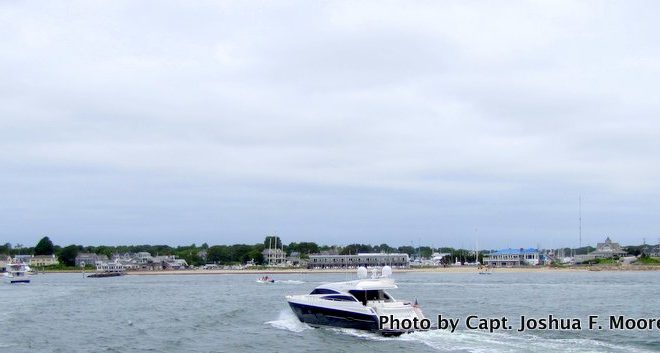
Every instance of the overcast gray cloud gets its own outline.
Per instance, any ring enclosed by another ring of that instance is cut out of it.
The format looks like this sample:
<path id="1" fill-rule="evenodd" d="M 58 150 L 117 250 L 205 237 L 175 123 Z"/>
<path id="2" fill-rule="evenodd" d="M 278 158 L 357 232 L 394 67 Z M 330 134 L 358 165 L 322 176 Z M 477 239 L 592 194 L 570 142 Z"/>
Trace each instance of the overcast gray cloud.
<path id="1" fill-rule="evenodd" d="M 476 239 L 485 247 L 577 246 L 579 194 L 583 199 L 583 242 L 592 244 L 608 235 L 623 243 L 657 242 L 660 232 L 656 217 L 660 208 L 660 102 L 657 96 L 660 68 L 656 2 L 627 1 L 475 2 L 464 1 L 194 2 L 138 1 L 0 2 L 0 240 L 30 244 L 47 234 L 58 244 L 164 243 L 168 244 L 258 242 L 275 230 L 286 242 L 307 240 L 327 244 L 388 242 L 393 245 L 416 243 L 472 247 Z"/>

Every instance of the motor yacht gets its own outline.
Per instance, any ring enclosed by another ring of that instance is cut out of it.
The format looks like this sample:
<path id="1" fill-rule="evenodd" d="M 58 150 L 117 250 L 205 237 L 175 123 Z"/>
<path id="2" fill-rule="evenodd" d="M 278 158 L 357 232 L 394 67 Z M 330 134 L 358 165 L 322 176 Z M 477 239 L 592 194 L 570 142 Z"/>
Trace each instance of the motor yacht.
<path id="1" fill-rule="evenodd" d="M 4 274 L 4 281 L 11 284 L 20 283 L 29 283 L 31 275 L 29 266 L 24 263 L 20 262 L 11 262 L 6 265 L 6 271 Z"/>
<path id="2" fill-rule="evenodd" d="M 421 321 L 425 318 L 419 306 L 416 302 L 397 300 L 386 291 L 388 290 L 398 288 L 391 276 L 391 268 L 384 266 L 380 277 L 375 271 L 371 278 L 367 278 L 367 271 L 365 267 L 358 268 L 358 280 L 324 284 L 317 287 L 309 294 L 303 295 L 292 295 L 286 296 L 289 305 L 300 321 L 314 327 L 335 327 L 367 330 L 389 336 L 420 330 L 417 326 L 406 329 L 389 324 L 381 325 L 379 319 L 383 316 L 400 320 Z"/>

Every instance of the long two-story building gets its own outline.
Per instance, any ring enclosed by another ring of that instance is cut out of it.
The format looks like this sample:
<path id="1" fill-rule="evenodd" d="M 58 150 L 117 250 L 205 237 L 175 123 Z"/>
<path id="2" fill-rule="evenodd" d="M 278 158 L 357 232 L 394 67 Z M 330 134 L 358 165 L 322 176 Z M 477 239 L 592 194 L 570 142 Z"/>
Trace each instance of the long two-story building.
<path id="1" fill-rule="evenodd" d="M 540 265 L 540 252 L 534 248 L 522 249 L 524 248 L 516 249 L 510 249 L 501 249 L 489 254 L 484 254 L 483 259 L 484 265 L 492 267 L 513 267 L 529 265 Z"/>
<path id="2" fill-rule="evenodd" d="M 387 265 L 392 267 L 401 268 L 406 268 L 410 266 L 409 255 L 405 253 L 359 253 L 361 254 L 348 255 L 314 254 L 309 256 L 309 260 L 307 264 L 307 268 L 356 268 L 362 266 L 366 267 L 381 266 Z"/>

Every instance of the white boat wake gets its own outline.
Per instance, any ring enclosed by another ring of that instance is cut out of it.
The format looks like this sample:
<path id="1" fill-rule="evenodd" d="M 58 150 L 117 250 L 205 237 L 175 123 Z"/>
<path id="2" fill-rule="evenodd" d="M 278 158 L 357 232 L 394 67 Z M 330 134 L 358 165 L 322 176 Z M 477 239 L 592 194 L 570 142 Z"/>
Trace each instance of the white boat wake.
<path id="1" fill-rule="evenodd" d="M 652 351 L 627 346 L 623 346 L 587 338 L 551 338 L 527 335 L 480 332 L 457 331 L 453 333 L 442 330 L 435 330 L 401 335 L 397 340 L 419 342 L 440 352 L 471 352 L 475 353 L 498 352 L 546 352 L 550 351 L 571 352 L 633 352 L 644 353 Z"/>
<path id="2" fill-rule="evenodd" d="M 598 353 L 605 352 L 620 352 L 649 353 L 654 351 L 644 349 L 618 345 L 588 338 L 548 338 L 531 335 L 526 335 L 464 331 L 457 331 L 453 333 L 442 330 L 423 331 L 406 334 L 396 337 L 384 337 L 376 333 L 360 330 L 341 328 L 323 328 L 340 335 L 346 335 L 361 339 L 373 341 L 396 341 L 422 344 L 436 351 L 443 352 L 460 352 L 481 353 L 504 352 L 510 353 L 521 352 L 545 352 L 549 351 Z M 287 310 L 283 310 L 276 321 L 265 322 L 276 328 L 296 332 L 300 332 L 312 328 L 298 321 L 294 314 Z"/>
<path id="3" fill-rule="evenodd" d="M 290 284 L 302 284 L 306 283 L 304 281 L 296 280 L 276 280 L 275 283 Z"/>
<path id="4" fill-rule="evenodd" d="M 312 328 L 299 321 L 297 317 L 289 309 L 285 309 L 280 312 L 277 320 L 265 322 L 265 323 L 275 328 L 295 332 L 300 332 Z"/>

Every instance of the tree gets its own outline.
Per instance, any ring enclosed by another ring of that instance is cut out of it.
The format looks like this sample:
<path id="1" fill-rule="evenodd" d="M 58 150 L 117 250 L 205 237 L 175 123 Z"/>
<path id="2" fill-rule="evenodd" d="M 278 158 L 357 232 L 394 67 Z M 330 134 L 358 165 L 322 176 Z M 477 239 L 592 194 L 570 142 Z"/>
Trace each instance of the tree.
<path id="1" fill-rule="evenodd" d="M 288 253 L 293 252 L 299 252 L 301 256 L 317 253 L 319 252 L 319 247 L 316 243 L 312 242 L 303 242 L 299 243 L 291 242 L 286 248 Z"/>
<path id="2" fill-rule="evenodd" d="M 303 255 L 307 255 L 317 253 L 319 252 L 319 248 L 317 244 L 313 242 L 301 242 L 299 245 L 299 252 Z"/>
<path id="3" fill-rule="evenodd" d="M 75 266 L 75 260 L 77 256 L 79 251 L 78 246 L 74 245 L 70 245 L 68 246 L 63 248 L 59 256 L 59 261 L 64 264 L 68 266 Z"/>
<path id="4" fill-rule="evenodd" d="M 263 254 L 261 253 L 263 252 L 258 249 L 262 246 L 259 243 L 258 246 L 253 246 L 251 251 L 248 254 L 250 260 L 254 260 L 256 264 L 263 264 L 264 260 Z"/>
<path id="5" fill-rule="evenodd" d="M 365 244 L 352 244 L 345 246 L 342 250 L 340 254 L 343 255 L 348 255 L 362 253 L 369 253 L 373 252 L 373 248 L 369 245 Z"/>
<path id="6" fill-rule="evenodd" d="M 105 255 L 109 258 L 111 258 L 113 253 L 113 249 L 110 247 L 101 245 L 101 246 L 96 247 L 95 251 L 93 251 L 97 254 L 101 255 Z"/>
<path id="7" fill-rule="evenodd" d="M 231 252 L 230 262 L 237 262 L 243 264 L 250 260 L 254 257 L 251 253 L 253 249 L 252 245 L 238 244 L 230 246 Z"/>
<path id="8" fill-rule="evenodd" d="M 384 243 L 374 247 L 374 251 L 378 252 L 387 253 L 391 253 L 396 251 L 396 249 L 391 247 L 385 243 Z"/>
<path id="9" fill-rule="evenodd" d="M 420 256 L 423 258 L 429 258 L 431 257 L 433 252 L 432 248 L 431 248 L 427 246 L 421 246 L 418 248 Z"/>
<path id="10" fill-rule="evenodd" d="M 52 241 L 46 236 L 41 239 L 37 244 L 34 249 L 34 255 L 52 255 L 54 252 L 54 247 Z"/>
<path id="11" fill-rule="evenodd" d="M 281 248 L 282 246 L 281 238 L 278 236 L 266 236 L 265 240 L 264 241 L 264 247 L 267 248 Z"/>
<path id="12" fill-rule="evenodd" d="M 228 255 L 227 246 L 223 245 L 216 245 L 208 248 L 207 253 L 207 263 L 222 263 L 228 259 Z"/>

